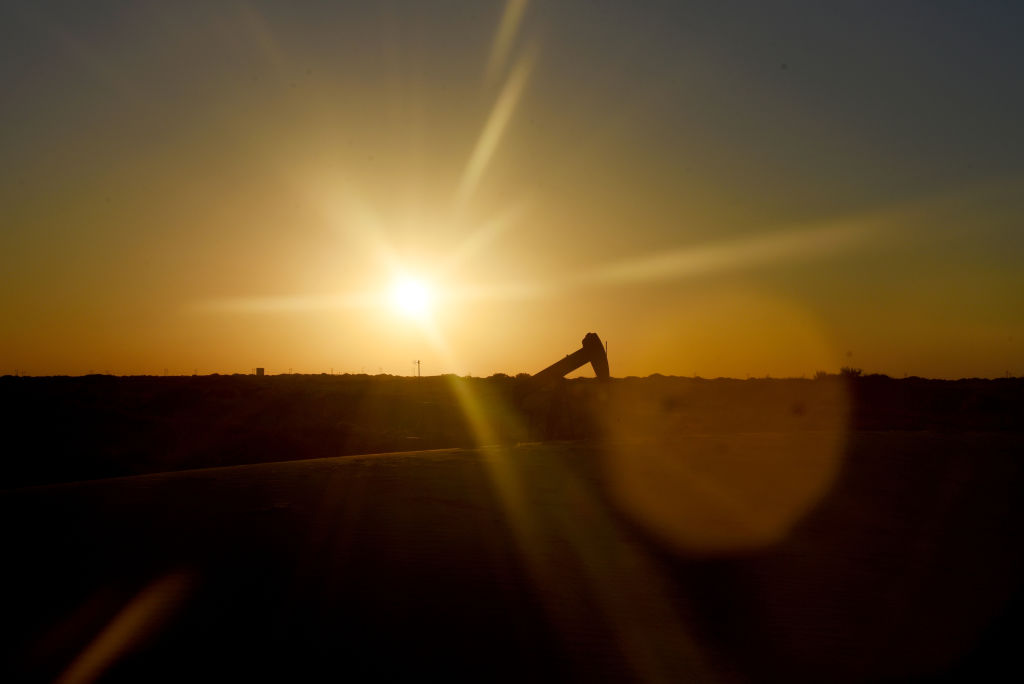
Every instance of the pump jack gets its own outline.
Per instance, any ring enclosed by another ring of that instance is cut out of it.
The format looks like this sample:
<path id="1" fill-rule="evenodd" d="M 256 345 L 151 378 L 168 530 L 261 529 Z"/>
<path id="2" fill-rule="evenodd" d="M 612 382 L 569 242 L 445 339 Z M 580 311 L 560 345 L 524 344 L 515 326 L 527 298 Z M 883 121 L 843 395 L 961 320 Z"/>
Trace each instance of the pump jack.
<path id="1" fill-rule="evenodd" d="M 592 367 L 597 378 L 601 380 L 606 380 L 610 379 L 608 359 L 605 347 L 597 334 L 589 331 L 582 340 L 582 347 L 576 351 L 535 374 L 533 379 L 546 383 L 556 380 L 577 369 L 589 362 Z"/>

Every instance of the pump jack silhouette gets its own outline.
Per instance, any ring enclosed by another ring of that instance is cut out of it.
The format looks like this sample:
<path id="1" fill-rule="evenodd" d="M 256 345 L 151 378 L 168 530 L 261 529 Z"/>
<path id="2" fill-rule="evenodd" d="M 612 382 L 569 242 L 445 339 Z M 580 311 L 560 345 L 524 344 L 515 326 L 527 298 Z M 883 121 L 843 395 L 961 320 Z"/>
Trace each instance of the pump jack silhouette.
<path id="1" fill-rule="evenodd" d="M 597 334 L 591 332 L 584 335 L 581 348 L 531 376 L 530 382 L 521 388 L 518 401 L 528 422 L 531 439 L 571 439 L 579 437 L 578 401 L 570 395 L 568 386 L 558 382 L 567 374 L 590 362 L 598 381 L 604 383 L 610 379 L 606 348 Z"/>
<path id="2" fill-rule="evenodd" d="M 606 348 L 596 333 L 589 331 L 582 340 L 582 348 L 568 355 L 532 376 L 534 380 L 546 383 L 554 381 L 590 362 L 597 379 L 607 381 L 610 377 Z"/>

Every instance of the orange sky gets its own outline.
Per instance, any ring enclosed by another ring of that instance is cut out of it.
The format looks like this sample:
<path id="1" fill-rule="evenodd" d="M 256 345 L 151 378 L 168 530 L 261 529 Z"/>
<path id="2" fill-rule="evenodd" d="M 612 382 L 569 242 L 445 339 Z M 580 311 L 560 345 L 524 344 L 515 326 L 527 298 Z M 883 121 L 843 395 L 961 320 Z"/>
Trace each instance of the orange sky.
<path id="1" fill-rule="evenodd" d="M 631 3 L 370 3 L 366 6 L 178 3 L 169 6 L 104 3 L 15 3 L 0 31 L 5 121 L 0 133 L 0 374 L 249 372 L 412 372 L 474 374 L 534 372 L 575 349 L 588 330 L 609 341 L 612 375 L 799 376 L 849 365 L 897 376 L 961 377 L 1024 374 L 1024 175 L 1021 12 L 928 3 L 823 11 L 814 4 L 636 7 Z M 401 315 L 389 299 L 394 280 L 407 275 L 433 287 L 433 310 L 420 318 Z"/>

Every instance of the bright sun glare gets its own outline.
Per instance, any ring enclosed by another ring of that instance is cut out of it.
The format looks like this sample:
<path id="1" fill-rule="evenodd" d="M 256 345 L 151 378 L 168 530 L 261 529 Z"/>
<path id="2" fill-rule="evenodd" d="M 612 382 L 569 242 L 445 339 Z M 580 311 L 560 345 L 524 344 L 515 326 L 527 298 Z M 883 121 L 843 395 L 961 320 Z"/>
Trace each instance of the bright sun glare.
<path id="1" fill-rule="evenodd" d="M 396 311 L 408 317 L 415 318 L 423 318 L 429 313 L 431 305 L 431 291 L 423 281 L 411 278 L 403 278 L 395 283 L 392 289 L 392 303 Z"/>

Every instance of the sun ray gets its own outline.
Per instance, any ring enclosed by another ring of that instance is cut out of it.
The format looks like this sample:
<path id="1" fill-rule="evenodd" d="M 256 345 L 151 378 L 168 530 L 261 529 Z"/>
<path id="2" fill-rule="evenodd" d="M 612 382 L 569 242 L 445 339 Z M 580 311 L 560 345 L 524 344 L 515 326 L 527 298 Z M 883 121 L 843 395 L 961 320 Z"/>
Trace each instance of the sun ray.
<path id="1" fill-rule="evenodd" d="M 871 231 L 867 225 L 859 222 L 845 223 L 817 228 L 776 232 L 768 234 L 658 252 L 648 256 L 620 261 L 598 267 L 577 276 L 584 281 L 607 284 L 616 284 L 689 278 L 726 271 L 742 269 L 764 264 L 779 263 L 833 253 L 861 244 Z"/>
<path id="2" fill-rule="evenodd" d="M 435 290 L 431 296 L 439 305 L 453 303 L 530 301 L 599 287 L 690 279 L 762 266 L 823 257 L 873 244 L 869 239 L 892 221 L 864 218 L 817 227 L 780 231 L 771 234 L 686 247 L 599 265 L 545 280 L 474 283 L 462 282 L 456 287 Z M 381 295 L 369 292 L 283 296 L 221 298 L 198 303 L 194 309 L 209 312 L 274 313 L 293 311 L 363 309 L 383 306 Z M 348 208 L 346 225 L 365 241 L 364 245 L 395 281 L 411 278 L 396 251 L 380 237 L 381 230 L 373 212 L 359 202 L 345 203 Z M 438 272 L 448 272 L 504 230 L 514 214 L 501 216 L 484 225 L 457 249 Z"/>
<path id="3" fill-rule="evenodd" d="M 528 0 L 507 0 L 499 26 L 494 39 L 485 74 L 488 82 L 493 82 L 508 60 L 508 56 L 520 28 L 523 16 L 528 4 Z"/>
<path id="4" fill-rule="evenodd" d="M 266 314 L 370 309 L 379 307 L 381 302 L 380 294 L 369 292 L 311 295 L 248 297 L 228 297 L 212 299 L 196 303 L 192 308 L 195 312 L 210 313 Z"/>
<path id="5" fill-rule="evenodd" d="M 439 269 L 443 272 L 450 272 L 476 255 L 515 225 L 521 221 L 527 210 L 527 202 L 520 200 L 507 207 L 502 211 L 489 219 L 482 222 L 479 226 L 457 245 L 445 259 Z"/>
<path id="6" fill-rule="evenodd" d="M 506 81 L 488 116 L 487 120 L 476 142 L 457 188 L 455 198 L 456 213 L 460 212 L 470 200 L 495 153 L 519 102 L 535 61 L 535 50 L 530 50 L 518 61 Z"/>

